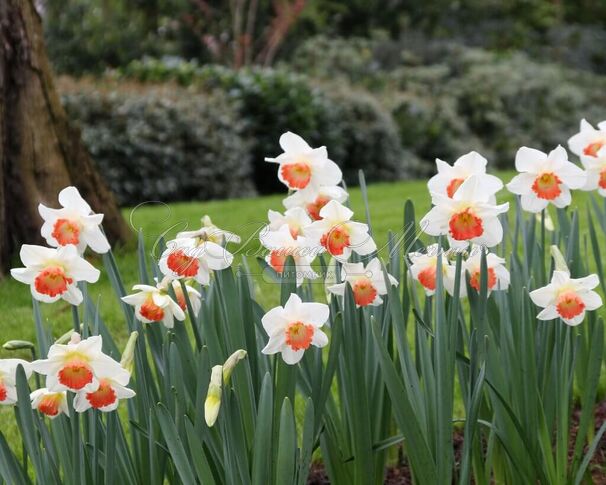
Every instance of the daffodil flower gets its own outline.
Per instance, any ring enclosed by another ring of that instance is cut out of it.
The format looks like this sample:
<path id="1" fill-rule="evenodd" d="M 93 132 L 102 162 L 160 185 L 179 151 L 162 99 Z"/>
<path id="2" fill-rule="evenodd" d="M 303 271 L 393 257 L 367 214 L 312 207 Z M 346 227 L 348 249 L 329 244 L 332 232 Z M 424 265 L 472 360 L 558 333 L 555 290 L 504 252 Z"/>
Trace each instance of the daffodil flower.
<path id="1" fill-rule="evenodd" d="M 426 248 L 424 252 L 412 252 L 407 255 L 410 262 L 409 270 L 413 279 L 419 282 L 424 289 L 426 295 L 430 296 L 435 294 L 437 283 L 437 265 L 438 257 L 441 253 L 442 282 L 443 286 L 448 293 L 453 295 L 454 289 L 455 267 L 451 265 L 447 256 L 447 252 L 442 251 L 438 244 L 432 244 Z M 464 283 L 460 286 L 462 294 L 464 291 Z"/>
<path id="2" fill-rule="evenodd" d="M 331 200 L 320 211 L 321 220 L 315 221 L 306 229 L 306 234 L 313 245 L 322 247 L 330 254 L 340 261 L 347 261 L 353 251 L 364 257 L 377 249 L 375 242 L 370 235 L 368 226 L 363 223 L 352 221 L 353 212 L 335 200 Z"/>
<path id="3" fill-rule="evenodd" d="M 31 292 L 34 298 L 42 302 L 49 303 L 62 299 L 74 305 L 79 305 L 83 299 L 82 293 L 77 286 L 77 281 L 97 282 L 100 272 L 78 254 L 76 246 L 70 245 L 54 248 L 49 248 L 33 245 L 22 245 L 20 252 L 20 258 L 25 267 L 11 269 L 11 274 L 17 281 L 30 285 Z"/>
<path id="4" fill-rule="evenodd" d="M 317 190 L 295 191 L 283 200 L 283 204 L 287 209 L 291 209 L 295 207 L 300 207 L 305 209 L 310 218 L 314 221 L 321 219 L 320 212 L 325 205 L 333 199 L 340 203 L 344 203 L 348 199 L 348 194 L 341 186 L 334 186 L 319 186 Z"/>
<path id="5" fill-rule="evenodd" d="M 279 180 L 292 190 L 304 190 L 314 194 L 320 186 L 333 186 L 339 184 L 342 178 L 342 173 L 337 164 L 328 158 L 326 147 L 312 148 L 299 136 L 290 132 L 282 134 L 279 142 L 283 153 L 274 158 L 266 158 L 266 161 L 279 164 L 278 175 Z"/>
<path id="6" fill-rule="evenodd" d="M 506 290 L 510 282 L 510 276 L 509 272 L 505 266 L 506 260 L 493 253 L 486 253 L 487 279 L 487 293 L 489 294 L 495 290 Z M 463 272 L 469 273 L 469 283 L 472 288 L 479 292 L 481 288 L 481 261 L 483 248 L 479 246 L 473 246 L 470 251 L 470 255 L 463 263 L 462 268 Z"/>
<path id="7" fill-rule="evenodd" d="M 122 297 L 122 301 L 135 307 L 135 313 L 138 319 L 144 323 L 153 323 L 162 322 L 166 328 L 173 328 L 175 319 L 181 321 L 185 320 L 185 314 L 179 303 L 174 301 L 168 293 L 166 287 L 161 284 L 155 286 L 140 284 L 132 286 L 134 290 L 139 292 Z"/>
<path id="8" fill-rule="evenodd" d="M 194 314 L 194 316 L 197 316 L 201 307 L 202 294 L 191 285 L 189 281 L 185 281 L 184 286 Z M 181 284 L 181 280 L 171 280 L 170 283 L 176 296 L 176 300 L 179 306 L 183 311 L 187 311 L 187 301 Z"/>
<path id="9" fill-rule="evenodd" d="M 31 366 L 29 362 L 19 359 L 0 359 L 0 404 L 5 405 L 15 404 L 17 401 L 16 378 L 16 374 L 18 366 L 21 365 L 25 372 L 26 377 L 29 378 L 32 372 Z"/>
<path id="10" fill-rule="evenodd" d="M 201 284 L 207 286 L 210 282 L 210 275 L 213 270 L 220 270 L 228 268 L 233 263 L 233 255 L 226 249 L 217 243 L 202 237 L 188 237 L 171 240 L 167 243 L 167 247 L 161 256 L 159 263 L 159 267 L 163 274 L 173 279 L 184 278 L 192 278 Z"/>
<path id="11" fill-rule="evenodd" d="M 363 263 L 343 263 L 341 270 L 341 278 L 343 283 L 332 285 L 327 288 L 332 294 L 344 296 L 347 284 L 351 285 L 355 303 L 357 307 L 371 306 L 377 306 L 383 303 L 381 296 L 388 292 L 381 264 L 378 258 L 373 258 L 365 267 Z M 392 275 L 388 275 L 389 284 L 397 286 L 398 282 Z"/>
<path id="12" fill-rule="evenodd" d="M 586 184 L 581 188 L 586 191 L 592 191 L 597 190 L 598 194 L 606 198 L 606 145 L 599 150 L 595 156 L 585 156 L 581 157 L 581 162 L 586 171 L 587 177 Z"/>
<path id="13" fill-rule="evenodd" d="M 260 234 L 260 240 L 263 246 L 270 250 L 265 259 L 268 264 L 278 273 L 283 273 L 285 264 L 288 257 L 292 255 L 296 268 L 296 278 L 297 286 L 301 285 L 305 278 L 310 279 L 314 279 L 318 277 L 317 273 L 313 270 L 311 265 L 316 256 L 322 250 L 316 245 L 308 243 L 308 239 L 301 236 L 294 238 L 288 226 L 284 225 L 278 230 Z"/>
<path id="14" fill-rule="evenodd" d="M 299 296 L 292 293 L 284 306 L 278 306 L 268 311 L 262 318 L 262 324 L 269 337 L 267 345 L 262 349 L 262 353 L 271 355 L 280 352 L 285 363 L 293 365 L 300 361 L 306 349 L 313 345 L 321 348 L 328 344 L 328 336 L 320 329 L 329 318 L 329 308 L 327 304 L 302 302 Z"/>
<path id="15" fill-rule="evenodd" d="M 559 317 L 568 325 L 574 326 L 580 324 L 584 319 L 586 311 L 592 311 L 602 306 L 602 299 L 593 289 L 599 285 L 599 279 L 595 273 L 583 278 L 572 279 L 567 271 L 554 270 L 550 284 L 530 292 L 530 297 L 534 304 L 544 309 L 536 316 L 540 320 L 551 320 Z"/>
<path id="16" fill-rule="evenodd" d="M 446 195 L 431 193 L 434 206 L 423 218 L 420 222 L 421 230 L 431 236 L 447 235 L 451 247 L 458 248 L 466 247 L 470 243 L 491 247 L 500 243 L 503 237 L 503 228 L 498 218 L 499 214 L 507 212 L 509 204 L 494 205 L 493 198 L 494 194 L 482 186 L 482 179 L 475 174 L 464 181 L 451 198 Z"/>
<path id="17" fill-rule="evenodd" d="M 66 393 L 65 391 L 55 392 L 50 391 L 46 388 L 42 388 L 32 392 L 30 395 L 32 409 L 36 409 L 37 410 L 51 419 L 54 419 L 62 414 L 69 416 L 69 411 Z"/>
<path id="18" fill-rule="evenodd" d="M 306 210 L 300 207 L 294 207 L 287 210 L 283 214 L 277 211 L 269 210 L 268 213 L 269 224 L 265 227 L 265 232 L 276 231 L 285 225 L 288 227 L 293 238 L 297 238 L 299 236 L 305 236 L 304 230 L 312 221 Z"/>
<path id="19" fill-rule="evenodd" d="M 107 371 L 97 375 L 99 384 L 97 390 L 90 392 L 86 391 L 82 391 L 77 394 L 74 399 L 74 407 L 75 411 L 81 413 L 92 408 L 104 412 L 110 412 L 118 408 L 120 399 L 128 399 L 133 397 L 137 394 L 133 390 L 127 387 L 130 379 L 130 372 L 116 362 L 116 365 L 103 370 Z"/>
<path id="20" fill-rule="evenodd" d="M 219 228 L 213 224 L 210 216 L 206 215 L 201 218 L 201 228 L 194 231 L 187 231 L 179 232 L 176 237 L 179 238 L 190 238 L 199 239 L 205 241 L 209 241 L 223 246 L 229 243 L 234 243 L 238 244 L 241 242 L 241 238 L 237 235 L 231 232 Z"/>
<path id="21" fill-rule="evenodd" d="M 568 144 L 571 151 L 578 156 L 582 158 L 587 157 L 597 157 L 600 150 L 606 146 L 606 121 L 598 122 L 598 129 L 594 128 L 590 123 L 583 119 L 580 123 L 580 131 L 568 140 Z"/>
<path id="22" fill-rule="evenodd" d="M 46 375 L 46 386 L 50 392 L 60 392 L 66 390 L 77 392 L 95 392 L 99 386 L 99 376 L 112 375 L 117 372 L 120 367 L 118 363 L 102 352 L 102 336 L 92 336 L 83 340 L 77 332 L 73 332 L 71 339 L 67 344 L 54 344 L 49 348 L 47 359 L 40 359 L 31 363 L 32 369 L 39 374 Z"/>
<path id="23" fill-rule="evenodd" d="M 513 178 L 507 185 L 508 191 L 520 195 L 522 208 L 526 211 L 536 213 L 544 209 L 551 203 L 559 208 L 567 207 L 571 202 L 571 189 L 579 189 L 585 186 L 587 177 L 586 173 L 578 166 L 568 161 L 568 156 L 566 151 L 563 147 L 559 146 L 548 154 L 532 148 L 523 147 L 518 150 L 515 161 L 516 170 L 520 173 Z"/>
<path id="24" fill-rule="evenodd" d="M 59 192 L 58 199 L 62 207 L 56 210 L 39 203 L 38 210 L 44 222 L 41 229 L 41 233 L 49 245 L 55 247 L 70 245 L 76 246 L 80 254 L 84 252 L 87 246 L 97 253 L 106 253 L 111 248 L 101 229 L 101 225 L 104 214 L 94 214 L 90 206 L 81 196 L 77 188 L 70 185 Z"/>
<path id="25" fill-rule="evenodd" d="M 476 152 L 472 151 L 458 158 L 452 166 L 440 159 L 436 159 L 436 165 L 438 173 L 431 178 L 428 183 L 428 188 L 430 192 L 448 196 L 451 199 L 463 182 L 473 175 L 477 176 L 480 180 L 481 185 L 488 191 L 494 194 L 503 188 L 503 182 L 497 177 L 486 173 L 487 160 L 483 156 Z"/>

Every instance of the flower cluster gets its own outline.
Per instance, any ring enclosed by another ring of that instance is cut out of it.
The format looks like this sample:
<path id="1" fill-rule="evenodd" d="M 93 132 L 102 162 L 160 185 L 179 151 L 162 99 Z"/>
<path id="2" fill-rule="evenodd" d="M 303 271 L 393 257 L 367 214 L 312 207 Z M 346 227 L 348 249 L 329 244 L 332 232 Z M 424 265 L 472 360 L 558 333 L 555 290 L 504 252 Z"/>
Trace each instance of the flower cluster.
<path id="1" fill-rule="evenodd" d="M 422 231 L 431 236 L 446 236 L 450 249 L 444 250 L 437 244 L 430 245 L 425 251 L 408 253 L 410 276 L 419 282 L 428 296 L 433 295 L 437 288 L 438 259 L 440 263 L 442 285 L 446 292 L 453 296 L 458 282 L 460 297 L 465 297 L 469 288 L 479 292 L 481 288 L 482 253 L 486 252 L 486 286 L 488 292 L 507 289 L 511 280 L 504 259 L 487 250 L 502 243 L 503 229 L 499 216 L 508 212 L 509 203 L 497 204 L 496 194 L 503 188 L 503 183 L 496 177 L 486 173 L 487 160 L 476 152 L 470 152 L 457 160 L 452 166 L 441 160 L 436 160 L 437 174 L 430 179 L 428 184 L 433 206 L 420 223 Z M 597 130 L 583 119 L 580 132 L 569 139 L 570 150 L 579 156 L 584 169 L 569 161 L 566 149 L 559 145 L 548 154 L 526 146 L 519 149 L 515 158 L 515 167 L 519 173 L 507 184 L 507 190 L 519 196 L 522 210 L 533 213 L 544 211 L 551 203 L 557 208 L 564 208 L 572 202 L 571 190 L 597 190 L 600 195 L 606 196 L 606 121 L 599 123 Z M 584 318 L 586 310 L 594 310 L 602 305 L 601 297 L 592 290 L 599 284 L 596 274 L 574 280 L 566 267 L 554 271 L 551 283 L 530 293 L 530 297 L 536 305 L 544 308 L 537 317 L 540 321 L 560 318 L 568 325 L 578 325 Z M 459 254 L 466 255 L 462 263 L 459 283 L 453 259 Z M 550 221 L 549 215 L 545 213 L 544 220 Z"/>
<path id="2" fill-rule="evenodd" d="M 20 258 L 25 267 L 12 269 L 11 274 L 15 279 L 30 286 L 33 297 L 42 302 L 51 303 L 62 299 L 73 305 L 79 305 L 84 297 L 76 284 L 81 281 L 93 283 L 98 280 L 100 272 L 84 259 L 82 255 L 87 247 L 98 253 L 105 253 L 111 248 L 101 229 L 103 214 L 94 214 L 90 206 L 81 196 L 76 188 L 70 186 L 60 192 L 58 198 L 62 208 L 53 210 L 40 203 L 38 209 L 44 222 L 41 229 L 41 233 L 51 247 L 32 245 L 23 245 L 20 251 Z"/>
<path id="3" fill-rule="evenodd" d="M 281 136 L 280 143 L 283 153 L 275 158 L 266 158 L 269 162 L 279 164 L 278 176 L 291 192 L 282 202 L 286 210 L 283 214 L 272 210 L 268 212 L 269 223 L 264 227 L 259 236 L 260 242 L 269 251 L 265 262 L 278 273 L 282 274 L 288 256 L 292 257 L 295 265 L 297 287 L 306 279 L 315 279 L 320 276 L 311 267 L 318 254 L 327 253 L 342 265 L 341 272 L 342 283 L 327 286 L 328 291 L 336 295 L 344 295 L 347 283 L 351 286 L 357 306 L 379 305 L 387 291 L 384 273 L 379 260 L 375 258 L 366 264 L 348 262 L 352 255 L 368 256 L 376 252 L 377 247 L 369 232 L 369 225 L 352 220 L 353 211 L 344 205 L 348 197 L 347 192 L 337 184 L 342 184 L 342 173 L 338 166 L 328 158 L 326 147 L 312 148 L 298 135 L 288 132 Z M 269 342 L 262 351 L 267 354 L 280 353 L 287 364 L 295 364 L 302 358 L 304 351 L 312 345 L 323 348 L 328 342 L 328 337 L 319 329 L 328 319 L 329 313 L 328 306 L 320 303 L 305 303 L 295 294 L 291 294 L 284 307 L 277 307 L 269 311 L 263 319 L 263 326 L 269 336 Z M 397 280 L 388 274 L 388 284 L 397 285 Z"/>
<path id="4" fill-rule="evenodd" d="M 130 380 L 130 372 L 102 351 L 102 336 L 92 336 L 83 340 L 78 332 L 73 332 L 67 344 L 56 343 L 51 346 L 46 359 L 40 359 L 30 363 L 19 359 L 8 359 L 0 360 L 0 404 L 15 404 L 17 400 L 16 381 L 17 368 L 22 365 L 27 379 L 35 372 L 46 377 L 46 386 L 33 391 L 30 396 L 32 407 L 52 419 L 62 414 L 69 415 L 67 396 L 68 391 L 75 393 L 73 405 L 75 411 L 81 413 L 91 408 L 106 412 L 114 411 L 118 406 L 120 400 L 135 397 L 134 391 L 127 387 Z"/>
<path id="5" fill-rule="evenodd" d="M 228 268 L 233 263 L 233 255 L 225 247 L 228 242 L 240 243 L 240 238 L 236 235 L 218 228 L 212 222 L 208 216 L 203 216 L 202 221 L 202 227 L 195 231 L 179 232 L 175 239 L 168 241 L 165 250 L 162 254 L 159 263 L 159 267 L 163 274 L 171 279 L 193 279 L 202 285 L 208 285 L 213 271 Z"/>
<path id="6" fill-rule="evenodd" d="M 465 275 L 469 274 L 469 286 L 479 293 L 481 288 L 481 263 L 483 246 L 472 245 L 469 251 L 451 250 L 443 251 L 438 244 L 432 244 L 426 248 L 426 252 L 413 252 L 408 255 L 410 263 L 410 272 L 413 278 L 421 284 L 429 297 L 436 292 L 438 259 L 441 255 L 442 282 L 444 289 L 453 297 L 455 292 L 456 267 L 452 260 L 459 252 L 467 257 L 462 263 L 459 286 L 459 297 L 465 297 L 467 293 Z M 488 294 L 496 290 L 506 290 L 509 285 L 510 277 L 509 272 L 505 266 L 505 260 L 493 253 L 486 252 L 487 276 L 487 290 Z"/>
<path id="7" fill-rule="evenodd" d="M 353 212 L 342 204 L 349 198 L 347 192 L 337 184 L 342 184 L 342 173 L 338 166 L 328 158 L 326 147 L 312 148 L 298 135 L 288 132 L 281 136 L 280 144 L 284 152 L 275 158 L 266 158 L 267 161 L 279 164 L 278 177 L 292 192 L 282 201 L 286 209 L 284 214 L 270 210 L 268 214 L 269 224 L 260 232 L 260 240 L 263 246 L 269 250 L 266 261 L 278 273 L 282 272 L 286 258 L 291 255 L 295 262 L 298 277 L 297 282 L 299 286 L 305 278 L 314 279 L 318 275 L 310 268 L 317 255 L 326 252 L 341 262 L 346 262 L 354 252 L 364 257 L 376 251 L 376 244 L 370 235 L 368 225 L 358 222 L 352 221 Z"/>
<path id="8" fill-rule="evenodd" d="M 209 216 L 205 215 L 201 220 L 202 225 L 198 230 L 179 232 L 173 240 L 168 241 L 166 247 L 161 256 L 158 265 L 165 277 L 154 286 L 139 284 L 132 286 L 136 293 L 122 297 L 124 302 L 135 307 L 136 318 L 144 323 L 155 323 L 160 322 L 167 328 L 173 328 L 175 319 L 181 321 L 185 320 L 188 299 L 193 313 L 196 317 L 201 306 L 201 293 L 193 286 L 196 282 L 204 286 L 210 285 L 212 272 L 230 267 L 233 261 L 233 256 L 225 247 L 229 242 L 240 243 L 240 239 L 237 235 L 219 228 L 213 224 Z"/>
<path id="9" fill-rule="evenodd" d="M 116 410 L 120 399 L 133 397 L 136 393 L 127 387 L 130 380 L 130 372 L 102 351 L 102 336 L 92 336 L 82 341 L 79 333 L 74 332 L 67 344 L 56 343 L 50 347 L 47 358 L 29 363 L 19 359 L 0 359 L 0 404 L 12 404 L 16 403 L 17 369 L 22 365 L 27 379 L 34 372 L 46 376 L 46 386 L 31 392 L 32 407 L 53 419 L 61 414 L 69 414 L 67 391 L 75 392 L 73 407 L 76 412 L 83 412 L 91 408 L 106 412 Z M 83 294 L 77 283 L 82 282 L 95 283 L 99 278 L 100 272 L 82 256 L 88 247 L 99 254 L 109 251 L 110 246 L 101 228 L 103 214 L 95 214 L 76 188 L 71 186 L 62 190 L 58 197 L 61 208 L 55 209 L 40 204 L 38 208 L 43 221 L 40 233 L 51 247 L 24 244 L 20 249 L 20 258 L 25 267 L 12 269 L 11 274 L 16 280 L 29 285 L 32 295 L 36 300 L 46 303 L 53 303 L 61 299 L 77 307 L 83 300 Z"/>
<path id="10" fill-rule="evenodd" d="M 46 387 L 35 391 L 31 394 L 32 406 L 53 419 L 61 413 L 67 414 L 67 390 L 76 393 L 73 403 L 75 412 L 83 412 L 91 408 L 106 412 L 116 410 L 120 399 L 132 398 L 136 393 L 127 387 L 130 379 L 130 372 L 119 363 L 104 353 L 102 349 L 102 336 L 94 336 L 84 339 L 75 331 L 67 344 L 54 343 L 49 350 L 47 359 L 43 359 L 32 362 L 31 368 L 38 373 L 46 376 Z"/>
<path id="11" fill-rule="evenodd" d="M 182 287 L 180 280 L 165 277 L 161 282 L 156 282 L 155 286 L 140 284 L 134 285 L 132 289 L 138 292 L 122 297 L 122 301 L 135 307 L 135 314 L 142 323 L 156 323 L 160 322 L 167 328 L 173 328 L 175 319 L 181 321 L 185 320 L 188 298 L 195 316 L 197 315 L 201 306 L 201 293 L 193 287 L 189 281 L 185 281 Z M 175 299 L 169 295 L 169 287 L 174 293 Z"/>
<path id="12" fill-rule="evenodd" d="M 276 273 L 283 274 L 289 257 L 294 261 L 297 287 L 307 279 L 321 278 L 313 268 L 317 255 L 328 253 L 340 278 L 326 283 L 327 293 L 342 297 L 350 290 L 357 308 L 378 306 L 398 280 L 384 270 L 368 225 L 354 220 L 354 212 L 345 205 L 349 195 L 342 187 L 342 171 L 329 157 L 325 147 L 312 148 L 300 137 L 288 131 L 279 138 L 283 153 L 266 161 L 278 164 L 278 178 L 290 190 L 283 202 L 285 212 L 268 211 L 268 222 L 258 237 L 268 251 L 266 262 Z M 498 177 L 487 173 L 487 159 L 472 151 L 451 164 L 436 159 L 437 173 L 427 182 L 433 206 L 420 222 L 421 230 L 429 236 L 442 237 L 441 241 L 407 255 L 409 273 L 431 297 L 441 286 L 450 296 L 464 298 L 471 292 L 507 291 L 511 281 L 505 259 L 497 254 L 504 237 L 503 222 L 510 204 L 496 202 L 504 184 Z M 0 404 L 16 404 L 18 367 L 22 367 L 27 380 L 34 372 L 45 377 L 45 386 L 30 393 L 32 407 L 51 418 L 92 409 L 108 412 L 116 409 L 120 401 L 136 395 L 129 387 L 132 346 L 119 363 L 103 351 L 103 337 L 96 335 L 83 339 L 77 331 L 52 345 L 46 357 L 30 363 L 19 359 L 0 359 Z M 40 204 L 41 234 L 49 246 L 23 245 L 19 255 L 24 266 L 10 270 L 15 279 L 30 286 L 33 298 L 47 304 L 62 300 L 74 306 L 84 301 L 79 282 L 96 283 L 101 273 L 83 257 L 87 248 L 102 254 L 111 249 L 101 227 L 103 215 L 94 213 L 75 187 L 66 187 L 58 196 L 61 208 L 55 209 Z M 163 276 L 150 284 L 134 284 L 133 293 L 122 297 L 122 302 L 133 307 L 137 319 L 143 324 L 161 324 L 170 330 L 189 313 L 192 318 L 200 314 L 202 295 L 200 286 L 209 286 L 215 273 L 231 266 L 235 257 L 226 246 L 241 243 L 238 236 L 215 226 L 208 216 L 202 217 L 200 229 L 180 232 L 166 244 L 157 264 Z M 543 212 L 543 221 L 550 220 L 546 211 L 550 204 L 559 209 L 571 204 L 573 190 L 594 190 L 606 197 L 606 122 L 599 123 L 597 130 L 583 119 L 580 132 L 569 139 L 569 149 L 580 158 L 582 167 L 570 161 L 565 147 L 559 146 L 547 153 L 526 146 L 519 149 L 514 160 L 518 173 L 505 187 L 518 197 L 522 209 L 533 214 Z M 280 306 L 270 309 L 260 320 L 269 340 L 261 352 L 271 355 L 280 353 L 285 364 L 296 365 L 311 346 L 322 348 L 328 344 L 328 336 L 322 329 L 331 316 L 328 304 L 304 301 L 295 292 Z M 580 325 L 586 313 L 602 306 L 602 298 L 593 290 L 600 284 L 596 274 L 573 279 L 556 247 L 551 248 L 556 265 L 550 283 L 529 293 L 530 300 L 541 309 L 537 320 L 560 320 L 569 325 Z M 222 365 L 214 365 L 204 409 L 208 427 L 217 421 L 222 392 L 236 363 L 247 354 L 241 348 Z"/>

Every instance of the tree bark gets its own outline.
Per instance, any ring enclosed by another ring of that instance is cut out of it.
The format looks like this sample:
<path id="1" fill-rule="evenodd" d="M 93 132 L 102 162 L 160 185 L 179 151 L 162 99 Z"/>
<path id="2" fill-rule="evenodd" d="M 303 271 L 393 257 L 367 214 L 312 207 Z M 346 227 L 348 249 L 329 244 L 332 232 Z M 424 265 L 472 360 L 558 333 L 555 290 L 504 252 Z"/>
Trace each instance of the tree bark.
<path id="1" fill-rule="evenodd" d="M 70 125 L 54 85 L 44 43 L 41 20 L 31 0 L 0 0 L 0 275 L 8 269 L 10 257 L 22 243 L 43 243 L 39 230 L 42 222 L 37 210 L 40 202 L 52 207 L 58 207 L 57 196 L 62 188 L 71 185 L 76 186 L 95 212 L 105 214 L 103 227 L 111 242 L 126 241 L 129 236 L 129 231 L 111 192 L 97 171 L 89 154 L 82 142 L 79 130 Z"/>

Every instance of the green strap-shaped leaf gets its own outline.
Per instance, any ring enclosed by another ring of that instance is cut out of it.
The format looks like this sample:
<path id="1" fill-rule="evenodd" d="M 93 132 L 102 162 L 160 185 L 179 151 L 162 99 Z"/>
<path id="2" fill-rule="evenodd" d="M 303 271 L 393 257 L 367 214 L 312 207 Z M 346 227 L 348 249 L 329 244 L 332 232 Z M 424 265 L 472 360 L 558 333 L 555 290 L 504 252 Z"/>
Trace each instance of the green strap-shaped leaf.
<path id="1" fill-rule="evenodd" d="M 298 473 L 298 485 L 306 485 L 312 458 L 312 454 L 314 446 L 314 423 L 315 419 L 314 414 L 314 405 L 312 399 L 308 397 L 305 411 L 305 415 L 303 427 L 302 445 Z"/>
<path id="2" fill-rule="evenodd" d="M 166 407 L 162 404 L 158 404 L 155 409 L 158 420 L 164 439 L 166 442 L 173 462 L 180 478 L 186 484 L 195 484 L 195 477 L 181 439 L 178 434 L 175 424 Z"/>
<path id="3" fill-rule="evenodd" d="M 17 459 L 10 448 L 3 434 L 0 432 L 0 477 L 6 482 L 11 485 L 24 485 L 32 483 L 24 473 Z"/>
<path id="4" fill-rule="evenodd" d="M 581 485 L 584 475 L 595 452 L 597 448 L 601 441 L 602 437 L 606 431 L 606 422 L 601 426 L 588 449 L 588 450 L 575 477 L 575 485 Z"/>
<path id="5" fill-rule="evenodd" d="M 275 484 L 278 485 L 294 483 L 295 475 L 295 460 L 297 448 L 297 441 L 294 416 L 290 399 L 284 398 L 280 416 L 280 423 L 278 439 L 278 450 L 276 464 Z"/>
<path id="6" fill-rule="evenodd" d="M 376 345 L 379 350 L 380 363 L 387 388 L 394 406 L 393 408 L 396 420 L 408 444 L 406 448 L 412 467 L 413 473 L 419 483 L 426 484 L 437 484 L 436 465 L 418 419 L 408 397 L 404 386 L 396 370 L 382 339 L 380 330 L 375 322 L 372 327 Z"/>
<path id="7" fill-rule="evenodd" d="M 265 485 L 270 483 L 271 471 L 271 450 L 273 423 L 273 390 L 271 377 L 269 373 L 266 373 L 263 379 L 259 401 L 252 457 L 252 485 Z"/>
<path id="8" fill-rule="evenodd" d="M 208 461 L 201 440 L 196 434 L 193 426 L 190 420 L 186 418 L 185 421 L 185 428 L 193 463 L 199 482 L 204 485 L 214 485 L 216 482 L 214 476 L 213 476 L 211 467 Z"/>

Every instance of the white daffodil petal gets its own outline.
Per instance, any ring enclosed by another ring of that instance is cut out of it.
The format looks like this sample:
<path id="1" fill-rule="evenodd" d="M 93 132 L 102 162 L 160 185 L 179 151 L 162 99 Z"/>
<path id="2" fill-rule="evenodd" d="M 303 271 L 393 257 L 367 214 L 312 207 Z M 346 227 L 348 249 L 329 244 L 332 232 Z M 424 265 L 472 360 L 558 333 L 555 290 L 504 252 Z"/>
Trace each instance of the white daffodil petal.
<path id="1" fill-rule="evenodd" d="M 529 295 L 534 304 L 540 307 L 544 308 L 554 302 L 556 297 L 556 293 L 554 287 L 550 284 L 546 286 L 532 291 L 529 294 Z"/>
<path id="2" fill-rule="evenodd" d="M 70 186 L 65 188 L 59 193 L 58 198 L 60 204 L 64 207 L 76 210 L 80 213 L 84 215 L 89 215 L 92 211 L 90 206 L 82 197 L 76 187 Z"/>
<path id="3" fill-rule="evenodd" d="M 263 327 L 268 334 L 273 334 L 277 329 L 282 328 L 286 325 L 287 321 L 284 315 L 284 308 L 280 306 L 271 309 L 263 316 L 261 320 Z"/>
<path id="4" fill-rule="evenodd" d="M 328 343 L 328 336 L 321 330 L 317 329 L 317 331 L 316 329 L 312 338 L 311 344 L 317 347 L 321 348 L 327 345 Z"/>
<path id="5" fill-rule="evenodd" d="M 599 294 L 594 291 L 589 291 L 582 295 L 582 300 L 586 306 L 586 310 L 590 311 L 598 309 L 602 306 L 602 300 Z"/>
<path id="6" fill-rule="evenodd" d="M 566 187 L 562 187 L 561 192 L 559 196 L 552 200 L 552 203 L 558 208 L 562 208 L 566 207 L 571 204 L 572 199 L 570 190 Z"/>
<path id="7" fill-rule="evenodd" d="M 111 248 L 109 243 L 107 239 L 101 230 L 99 226 L 92 226 L 86 228 L 83 235 L 85 241 L 88 246 L 95 252 L 101 254 L 107 253 Z"/>
<path id="8" fill-rule="evenodd" d="M 516 154 L 515 161 L 515 167 L 518 172 L 525 172 L 538 173 L 540 165 L 547 160 L 547 155 L 541 151 L 531 148 L 525 147 L 521 147 Z"/>
<path id="9" fill-rule="evenodd" d="M 83 296 L 81 290 L 74 284 L 72 284 L 67 287 L 67 291 L 61 295 L 64 300 L 69 303 L 73 305 L 78 306 L 83 300 Z"/>
<path id="10" fill-rule="evenodd" d="M 557 311 L 557 309 L 555 305 L 549 305 L 541 311 L 537 316 L 537 319 L 542 320 L 552 320 L 557 318 L 560 316 Z"/>
<path id="11" fill-rule="evenodd" d="M 298 363 L 302 358 L 304 354 L 304 350 L 302 349 L 296 351 L 292 349 L 288 346 L 282 348 L 281 354 L 282 352 L 282 357 L 285 363 L 290 365 L 294 365 Z"/>
<path id="12" fill-rule="evenodd" d="M 536 213 L 540 212 L 548 206 L 548 201 L 545 199 L 541 199 L 537 197 L 534 193 L 530 193 L 521 195 L 521 204 L 523 209 L 528 212 Z"/>
<path id="13" fill-rule="evenodd" d="M 536 174 L 526 173 L 521 173 L 515 176 L 506 186 L 509 191 L 515 194 L 522 195 L 531 193 L 532 189 L 532 185 L 536 178 Z"/>
<path id="14" fill-rule="evenodd" d="M 328 320 L 329 316 L 329 308 L 327 304 L 319 303 L 306 302 L 301 304 L 299 312 L 300 317 L 302 322 L 312 324 L 317 327 L 321 327 Z"/>
<path id="15" fill-rule="evenodd" d="M 582 311 L 580 314 L 570 319 L 564 318 L 561 319 L 568 325 L 571 326 L 576 326 L 583 322 L 585 315 L 586 311 Z"/>
<path id="16" fill-rule="evenodd" d="M 25 244 L 21 246 L 20 253 L 20 258 L 23 264 L 28 267 L 35 267 L 43 264 L 47 261 L 53 259 L 57 253 L 55 249 L 41 246 Z"/>
<path id="17" fill-rule="evenodd" d="M 346 285 L 346 283 L 342 283 L 333 285 L 327 287 L 327 290 L 331 293 L 340 296 L 344 296 Z"/>
<path id="18" fill-rule="evenodd" d="M 579 167 L 570 162 L 566 162 L 558 171 L 558 176 L 566 186 L 571 189 L 580 189 L 585 185 L 587 180 L 587 176 L 586 172 Z"/>
<path id="19" fill-rule="evenodd" d="M 269 340 L 265 347 L 262 349 L 262 353 L 267 355 L 271 355 L 276 353 L 281 352 L 281 350 L 285 345 L 285 338 L 283 332 L 279 332 L 274 335 L 270 336 Z"/>
<path id="20" fill-rule="evenodd" d="M 576 287 L 583 290 L 592 290 L 600 284 L 598 274 L 592 274 L 585 277 L 572 280 Z"/>

